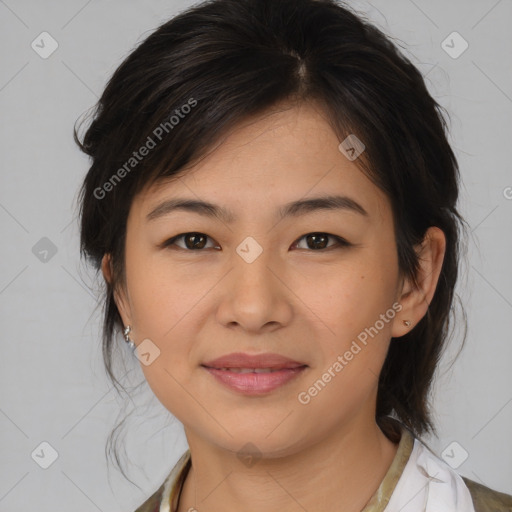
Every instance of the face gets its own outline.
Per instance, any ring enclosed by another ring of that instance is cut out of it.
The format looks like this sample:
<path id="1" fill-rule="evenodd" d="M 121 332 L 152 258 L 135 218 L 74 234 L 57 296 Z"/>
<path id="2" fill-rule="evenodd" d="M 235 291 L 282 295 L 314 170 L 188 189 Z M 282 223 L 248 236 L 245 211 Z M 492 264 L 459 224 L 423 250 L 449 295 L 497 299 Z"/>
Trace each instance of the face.
<path id="1" fill-rule="evenodd" d="M 131 336 L 142 353 L 141 366 L 150 387 L 163 405 L 185 425 L 186 434 L 234 452 L 249 442 L 272 458 L 309 446 L 342 428 L 374 422 L 377 382 L 392 336 L 397 336 L 401 289 L 391 208 L 387 197 L 338 148 L 340 143 L 319 107 L 303 105 L 252 119 L 237 126 L 214 151 L 178 178 L 144 190 L 135 198 L 128 216 L 126 246 L 126 289 L 116 300 L 125 324 L 133 326 Z M 218 211 L 216 216 L 209 207 L 177 207 L 165 202 L 179 200 L 212 203 Z M 215 363 L 215 359 L 235 353 L 250 356 L 275 354 L 262 360 L 235 359 Z M 328 207 L 320 201 L 286 208 L 291 203 L 329 197 L 340 197 Z"/>

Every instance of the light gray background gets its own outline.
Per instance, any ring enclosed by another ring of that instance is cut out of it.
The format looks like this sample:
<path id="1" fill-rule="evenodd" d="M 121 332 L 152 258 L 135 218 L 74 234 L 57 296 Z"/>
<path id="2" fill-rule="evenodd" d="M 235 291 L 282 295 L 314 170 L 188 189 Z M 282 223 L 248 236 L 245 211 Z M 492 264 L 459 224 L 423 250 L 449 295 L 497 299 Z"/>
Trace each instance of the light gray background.
<path id="1" fill-rule="evenodd" d="M 126 450 L 131 461 L 130 476 L 143 491 L 123 479 L 115 468 L 108 470 L 104 455 L 105 439 L 115 423 L 122 405 L 103 373 L 100 346 L 100 311 L 94 312 L 98 285 L 79 259 L 75 201 L 78 188 L 89 163 L 73 144 L 72 130 L 75 120 L 96 102 L 108 78 L 137 42 L 148 36 L 158 25 L 193 2 L 155 0 L 139 1 L 101 0 L 46 1 L 0 0 L 1 57 L 0 78 L 1 131 L 0 216 L 1 230 L 0 309 L 2 338 L 0 416 L 0 511 L 131 511 L 159 486 L 186 446 L 182 426 L 164 409 L 147 387 L 138 404 L 151 404 L 129 423 Z M 467 309 L 469 325 L 467 345 L 452 369 L 448 365 L 460 342 L 460 333 L 453 341 L 436 384 L 434 404 L 440 437 L 427 439 L 440 456 L 453 441 L 459 443 L 446 451 L 452 460 L 469 457 L 456 469 L 465 476 L 501 491 L 512 493 L 512 337 L 512 176 L 511 167 L 512 71 L 510 66 L 512 7 L 510 0 L 452 1 L 379 0 L 353 3 L 387 33 L 403 41 L 410 59 L 426 74 L 431 94 L 452 113 L 451 138 L 460 164 L 463 181 L 460 209 L 472 227 L 468 258 L 458 289 Z M 455 30 L 469 43 L 469 48 L 456 60 L 448 55 L 440 44 Z M 30 45 L 45 30 L 60 46 L 48 59 L 42 59 Z M 32 249 L 45 236 L 58 248 L 56 254 L 41 262 Z M 137 359 L 131 361 L 120 338 L 120 354 L 127 354 L 127 369 L 133 368 L 134 382 L 144 379 Z M 34 460 L 49 460 L 51 449 L 40 443 L 48 442 L 59 457 L 44 470 Z"/>

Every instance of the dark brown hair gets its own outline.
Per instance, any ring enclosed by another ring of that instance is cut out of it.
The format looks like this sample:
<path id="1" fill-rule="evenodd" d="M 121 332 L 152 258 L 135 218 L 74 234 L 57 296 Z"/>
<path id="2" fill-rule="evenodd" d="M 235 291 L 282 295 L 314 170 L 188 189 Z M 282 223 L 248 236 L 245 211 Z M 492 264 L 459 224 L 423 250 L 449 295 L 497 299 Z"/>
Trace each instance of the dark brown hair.
<path id="1" fill-rule="evenodd" d="M 114 282 L 105 286 L 103 352 L 107 372 L 116 385 L 112 367 L 114 333 L 122 331 L 121 319 L 113 298 L 114 286 L 123 286 L 126 220 L 134 196 L 151 183 L 177 175 L 210 150 L 234 126 L 242 120 L 288 102 L 313 101 L 322 107 L 340 141 L 354 133 L 367 147 L 356 163 L 389 198 L 393 212 L 399 268 L 403 276 L 415 278 L 419 266 L 415 249 L 430 226 L 440 227 L 446 236 L 446 253 L 437 288 L 426 315 L 412 330 L 401 338 L 393 339 L 379 379 L 376 421 L 392 437 L 387 417 L 395 416 L 418 436 L 434 429 L 429 408 L 429 393 L 434 373 L 450 330 L 454 290 L 459 271 L 460 235 L 465 223 L 456 209 L 459 176 L 456 158 L 446 137 L 447 127 L 442 108 L 430 95 L 420 72 L 381 31 L 345 6 L 330 0 L 213 0 L 200 3 L 164 23 L 127 56 L 111 77 L 95 108 L 92 121 L 81 142 L 75 129 L 75 140 L 92 161 L 80 192 L 81 252 L 99 269 L 104 253 L 113 257 Z M 150 137 L 157 145 L 143 158 L 131 161 L 134 151 L 147 144 Z"/>

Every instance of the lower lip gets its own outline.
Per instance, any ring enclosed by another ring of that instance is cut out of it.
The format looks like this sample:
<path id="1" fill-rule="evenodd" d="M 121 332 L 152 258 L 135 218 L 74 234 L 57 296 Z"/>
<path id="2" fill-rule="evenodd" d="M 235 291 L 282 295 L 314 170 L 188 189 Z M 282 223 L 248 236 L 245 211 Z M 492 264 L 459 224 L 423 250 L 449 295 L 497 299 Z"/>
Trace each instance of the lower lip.
<path id="1" fill-rule="evenodd" d="M 306 366 L 301 367 L 285 369 L 267 373 L 237 373 L 226 370 L 204 367 L 205 369 L 219 381 L 231 389 L 246 395 L 261 395 L 272 391 L 276 389 L 295 378 L 305 370 Z"/>

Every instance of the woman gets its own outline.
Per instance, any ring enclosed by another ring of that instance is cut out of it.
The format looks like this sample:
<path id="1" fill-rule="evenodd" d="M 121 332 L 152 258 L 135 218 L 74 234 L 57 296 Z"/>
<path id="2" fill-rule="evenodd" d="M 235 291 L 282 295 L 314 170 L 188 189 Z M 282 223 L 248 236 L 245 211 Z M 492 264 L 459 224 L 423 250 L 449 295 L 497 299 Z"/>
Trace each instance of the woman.
<path id="1" fill-rule="evenodd" d="M 463 220 L 456 209 L 459 176 L 456 159 L 447 141 L 441 109 L 428 92 L 420 73 L 378 30 L 332 0 L 215 0 L 193 7 L 165 23 L 128 56 L 110 80 L 98 104 L 92 124 L 78 144 L 93 160 L 81 191 L 81 248 L 105 277 L 104 354 L 109 375 L 114 334 L 122 332 L 139 359 L 148 384 L 161 403 L 183 423 L 189 448 L 157 491 L 136 511 L 380 511 L 427 512 L 512 510 L 512 497 L 464 479 L 422 444 L 420 436 L 434 429 L 427 401 L 432 379 L 446 340 L 459 260 L 459 238 Z"/>

